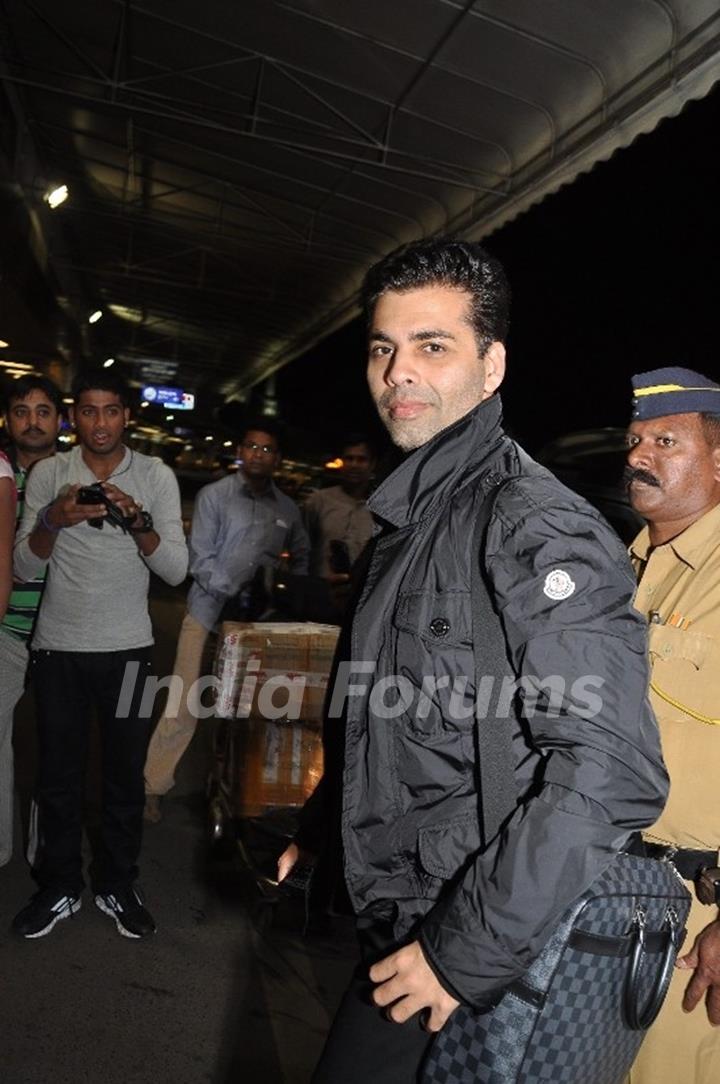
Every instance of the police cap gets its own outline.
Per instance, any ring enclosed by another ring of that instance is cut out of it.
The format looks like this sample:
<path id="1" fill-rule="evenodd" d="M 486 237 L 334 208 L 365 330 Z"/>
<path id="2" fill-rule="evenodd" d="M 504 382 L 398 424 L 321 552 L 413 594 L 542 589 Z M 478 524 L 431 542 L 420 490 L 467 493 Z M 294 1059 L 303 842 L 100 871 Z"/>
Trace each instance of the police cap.
<path id="1" fill-rule="evenodd" d="M 680 367 L 666 367 L 634 375 L 632 379 L 633 392 L 632 419 L 646 420 L 669 415 L 685 413 L 709 413 L 720 414 L 720 385 L 695 371 Z"/>

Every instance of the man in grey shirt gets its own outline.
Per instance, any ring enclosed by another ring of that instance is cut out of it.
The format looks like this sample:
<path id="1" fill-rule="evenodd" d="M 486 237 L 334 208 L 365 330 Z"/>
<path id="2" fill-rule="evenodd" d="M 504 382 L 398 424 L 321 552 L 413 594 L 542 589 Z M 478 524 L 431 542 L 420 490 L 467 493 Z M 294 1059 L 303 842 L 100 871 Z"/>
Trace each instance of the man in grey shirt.
<path id="1" fill-rule="evenodd" d="M 150 718 L 139 715 L 143 678 L 149 673 L 152 630 L 147 604 L 150 570 L 171 585 L 182 583 L 189 563 L 182 527 L 178 486 L 172 471 L 159 460 L 126 448 L 122 437 L 129 419 L 128 392 L 119 379 L 101 370 L 77 381 L 71 417 L 79 443 L 70 453 L 39 462 L 27 482 L 25 509 L 15 548 L 15 575 L 21 580 L 33 579 L 48 567 L 47 584 L 32 643 L 30 667 L 37 705 L 38 739 L 37 799 L 42 847 L 34 873 L 41 889 L 14 919 L 13 931 L 27 938 L 40 937 L 80 909 L 82 889 L 82 812 L 90 711 L 94 706 L 100 722 L 102 746 L 102 797 L 101 842 L 91 873 L 96 906 L 114 919 L 121 935 L 137 939 L 155 931 L 155 924 L 134 885 L 141 842 L 144 792 L 142 771 L 149 736 Z M 126 670 L 136 676 L 131 704 L 119 704 Z M 104 500 L 111 501 L 125 516 L 123 526 L 113 524 Z M 82 489 L 101 482 L 101 494 L 85 504 Z"/>
<path id="2" fill-rule="evenodd" d="M 145 768 L 145 819 L 153 823 L 161 819 L 160 800 L 174 785 L 174 772 L 195 731 L 197 721 L 188 704 L 187 692 L 200 675 L 205 644 L 229 600 L 233 599 L 234 620 L 253 620 L 249 597 L 255 577 L 275 568 L 284 549 L 290 552 L 290 572 L 303 576 L 308 570 L 309 543 L 296 504 L 276 487 L 271 479 L 281 460 L 277 431 L 272 422 L 263 417 L 246 430 L 236 450 L 241 463 L 238 472 L 201 489 L 196 499 L 190 542 L 190 572 L 194 581 L 189 591 L 186 614 L 180 632 L 173 672 L 182 679 L 184 694 L 174 715 L 162 714 L 151 740 Z"/>

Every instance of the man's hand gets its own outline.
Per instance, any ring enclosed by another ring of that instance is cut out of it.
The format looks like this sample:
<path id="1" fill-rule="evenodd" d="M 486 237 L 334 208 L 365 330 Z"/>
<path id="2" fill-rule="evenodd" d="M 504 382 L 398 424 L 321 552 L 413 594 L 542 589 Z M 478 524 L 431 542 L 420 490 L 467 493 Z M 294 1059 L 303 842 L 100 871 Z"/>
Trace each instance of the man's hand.
<path id="1" fill-rule="evenodd" d="M 111 483 L 106 482 L 102 484 L 103 490 L 108 498 L 121 509 L 123 516 L 129 519 L 133 519 L 132 527 L 138 527 L 142 525 L 142 520 L 140 516 L 142 509 L 142 503 L 127 494 L 118 487 Z"/>
<path id="2" fill-rule="evenodd" d="M 415 941 L 404 947 L 372 966 L 369 973 L 371 981 L 378 984 L 373 994 L 373 999 L 380 1007 L 391 1006 L 386 1015 L 394 1022 L 403 1023 L 420 1010 L 429 1009 L 431 1014 L 423 1024 L 427 1031 L 436 1032 L 440 1030 L 459 1003 L 443 988 L 427 963 L 419 943 Z"/>
<path id="3" fill-rule="evenodd" d="M 314 860 L 314 856 L 308 852 L 299 848 L 293 841 L 280 856 L 278 860 L 277 870 L 278 874 L 278 883 L 284 881 L 298 863 L 302 865 L 309 864 Z"/>
<path id="4" fill-rule="evenodd" d="M 720 1025 L 720 919 L 712 922 L 699 933 L 690 952 L 677 960 L 676 967 L 683 969 L 695 969 L 685 993 L 682 1008 L 688 1013 L 694 1009 L 705 994 L 708 1020 L 715 1026 Z"/>
<path id="5" fill-rule="evenodd" d="M 77 484 L 69 487 L 56 498 L 47 508 L 45 516 L 46 523 L 54 530 L 71 527 L 90 519 L 106 517 L 107 513 L 105 506 L 101 504 L 91 505 L 77 504 L 76 497 L 81 486 Z M 39 521 L 37 526 L 43 526 Z"/>

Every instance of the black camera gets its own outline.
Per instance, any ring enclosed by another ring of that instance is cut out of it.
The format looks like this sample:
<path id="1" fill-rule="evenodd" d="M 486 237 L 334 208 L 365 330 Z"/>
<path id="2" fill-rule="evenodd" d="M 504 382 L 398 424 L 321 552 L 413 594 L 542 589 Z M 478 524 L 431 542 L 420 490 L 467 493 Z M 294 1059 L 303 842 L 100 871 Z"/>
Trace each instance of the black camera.
<path id="1" fill-rule="evenodd" d="M 114 527 L 118 527 L 127 534 L 135 518 L 134 516 L 127 517 L 123 513 L 121 508 L 107 497 L 100 482 L 78 489 L 75 500 L 78 505 L 104 505 L 107 511 L 107 516 L 102 518 L 95 518 L 87 521 L 90 526 L 101 529 L 104 522 L 108 522 Z"/>
<path id="2" fill-rule="evenodd" d="M 349 550 L 347 543 L 343 540 L 337 539 L 331 539 L 329 542 L 328 564 L 331 571 L 336 574 L 349 574 L 351 569 L 351 562 Z"/>

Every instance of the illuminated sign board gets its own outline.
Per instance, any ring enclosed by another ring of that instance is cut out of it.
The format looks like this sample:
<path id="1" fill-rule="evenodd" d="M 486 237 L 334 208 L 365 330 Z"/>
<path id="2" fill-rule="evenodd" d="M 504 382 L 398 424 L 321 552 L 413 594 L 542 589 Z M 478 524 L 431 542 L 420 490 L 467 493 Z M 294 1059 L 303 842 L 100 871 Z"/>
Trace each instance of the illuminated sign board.
<path id="1" fill-rule="evenodd" d="M 184 391 L 180 388 L 154 385 L 147 385 L 142 388 L 141 395 L 143 401 L 175 410 L 193 410 L 195 405 L 195 395 Z"/>

